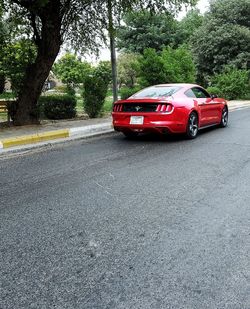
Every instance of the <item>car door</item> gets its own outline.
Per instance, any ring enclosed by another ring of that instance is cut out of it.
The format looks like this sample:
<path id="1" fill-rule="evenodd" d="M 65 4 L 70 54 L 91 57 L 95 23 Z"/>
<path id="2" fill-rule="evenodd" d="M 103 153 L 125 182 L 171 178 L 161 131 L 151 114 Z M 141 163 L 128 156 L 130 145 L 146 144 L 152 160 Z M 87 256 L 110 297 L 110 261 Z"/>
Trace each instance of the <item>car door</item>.
<path id="1" fill-rule="evenodd" d="M 218 108 L 210 96 L 203 88 L 199 87 L 193 87 L 192 90 L 195 95 L 197 101 L 200 114 L 200 126 L 203 127 L 205 126 L 214 124 L 218 122 Z"/>
<path id="2" fill-rule="evenodd" d="M 216 123 L 220 123 L 221 121 L 222 111 L 224 107 L 225 103 L 225 100 L 220 98 L 215 97 L 211 97 L 211 101 L 210 104 L 214 106 L 214 108 L 215 118 L 214 118 Z"/>

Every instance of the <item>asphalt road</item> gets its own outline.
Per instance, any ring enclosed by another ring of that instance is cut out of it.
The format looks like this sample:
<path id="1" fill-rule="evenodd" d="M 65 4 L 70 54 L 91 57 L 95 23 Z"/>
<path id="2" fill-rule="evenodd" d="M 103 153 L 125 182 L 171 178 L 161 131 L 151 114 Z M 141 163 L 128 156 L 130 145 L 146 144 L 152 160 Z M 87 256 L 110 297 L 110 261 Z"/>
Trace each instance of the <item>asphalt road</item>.
<path id="1" fill-rule="evenodd" d="M 118 134 L 71 143 L 66 146 L 55 146 L 48 150 L 0 159 L 0 309 L 36 308 L 87 309 L 182 309 L 250 309 L 250 108 L 231 113 L 229 128 L 223 129 L 211 129 L 201 133 L 196 140 L 188 141 L 179 137 L 165 139 L 149 137 L 131 141 Z"/>

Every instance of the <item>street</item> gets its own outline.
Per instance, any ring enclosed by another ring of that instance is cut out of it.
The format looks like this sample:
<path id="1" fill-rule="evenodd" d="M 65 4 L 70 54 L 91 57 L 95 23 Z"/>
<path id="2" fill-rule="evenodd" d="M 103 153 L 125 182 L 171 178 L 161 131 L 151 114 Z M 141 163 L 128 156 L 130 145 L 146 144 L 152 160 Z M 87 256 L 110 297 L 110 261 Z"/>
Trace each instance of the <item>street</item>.
<path id="1" fill-rule="evenodd" d="M 0 157 L 0 309 L 56 308 L 68 309 L 250 309 L 250 108 L 230 113 L 229 127 L 224 129 L 208 129 L 201 132 L 196 140 L 186 140 L 182 137 L 159 138 L 155 137 L 141 137 L 136 140 L 129 140 L 116 133 L 96 138 L 73 142 L 30 153 Z"/>

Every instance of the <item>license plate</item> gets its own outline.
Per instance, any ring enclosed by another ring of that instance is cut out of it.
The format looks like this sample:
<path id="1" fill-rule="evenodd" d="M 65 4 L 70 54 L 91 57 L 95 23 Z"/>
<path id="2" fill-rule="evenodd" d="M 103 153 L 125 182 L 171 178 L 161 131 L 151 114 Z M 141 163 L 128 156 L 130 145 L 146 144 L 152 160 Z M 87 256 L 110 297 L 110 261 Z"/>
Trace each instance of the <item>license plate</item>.
<path id="1" fill-rule="evenodd" d="M 130 119 L 130 124 L 138 125 L 142 125 L 144 122 L 144 116 L 131 116 Z"/>

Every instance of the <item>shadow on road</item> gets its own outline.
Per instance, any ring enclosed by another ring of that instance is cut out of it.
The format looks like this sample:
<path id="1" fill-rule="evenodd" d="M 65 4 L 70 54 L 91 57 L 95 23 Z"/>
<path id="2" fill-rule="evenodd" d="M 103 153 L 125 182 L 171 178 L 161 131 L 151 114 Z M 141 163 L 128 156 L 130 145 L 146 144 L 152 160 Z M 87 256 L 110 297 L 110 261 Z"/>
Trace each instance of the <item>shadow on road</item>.
<path id="1" fill-rule="evenodd" d="M 140 134 L 139 136 L 131 138 L 124 137 L 122 134 L 118 135 L 120 137 L 129 142 L 158 142 L 166 142 L 173 143 L 187 141 L 191 141 L 186 138 L 185 134 L 167 134 L 165 135 L 150 133 L 146 134 Z M 200 131 L 198 137 L 198 138 L 203 136 L 216 130 L 217 130 L 221 129 L 216 126 L 213 127 L 207 128 Z"/>

